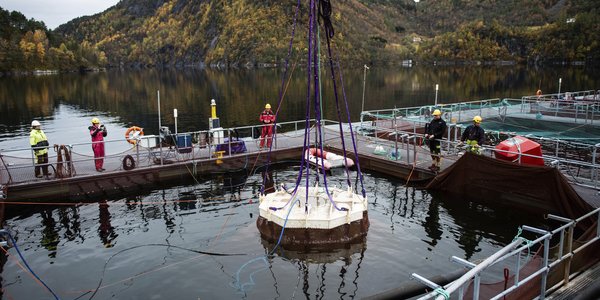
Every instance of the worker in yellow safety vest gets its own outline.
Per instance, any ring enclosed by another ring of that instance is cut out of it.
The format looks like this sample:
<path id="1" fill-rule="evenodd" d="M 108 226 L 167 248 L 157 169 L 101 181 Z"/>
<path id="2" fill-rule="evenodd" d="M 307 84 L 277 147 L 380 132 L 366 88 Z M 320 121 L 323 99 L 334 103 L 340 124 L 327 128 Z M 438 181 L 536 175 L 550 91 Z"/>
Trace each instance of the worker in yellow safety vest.
<path id="1" fill-rule="evenodd" d="M 47 138 L 45 134 L 41 129 L 41 125 L 39 121 L 35 120 L 31 122 L 32 129 L 30 135 L 30 144 L 34 153 L 36 166 L 35 167 L 35 178 L 41 178 L 40 170 L 42 171 L 43 175 L 47 176 L 52 175 L 48 170 L 48 150 L 49 144 Z"/>
<path id="2" fill-rule="evenodd" d="M 485 133 L 484 129 L 480 127 L 482 120 L 481 116 L 475 116 L 473 119 L 473 124 L 467 127 L 462 134 L 461 139 L 461 143 L 466 141 L 467 146 L 466 151 L 476 154 L 481 154 L 480 146 L 482 146 L 485 141 Z"/>

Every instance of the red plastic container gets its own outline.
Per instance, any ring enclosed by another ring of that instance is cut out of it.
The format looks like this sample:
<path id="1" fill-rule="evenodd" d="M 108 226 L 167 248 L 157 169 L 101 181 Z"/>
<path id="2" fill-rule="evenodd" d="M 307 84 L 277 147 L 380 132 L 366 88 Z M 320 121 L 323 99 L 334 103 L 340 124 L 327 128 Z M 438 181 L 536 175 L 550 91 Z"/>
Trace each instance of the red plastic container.
<path id="1" fill-rule="evenodd" d="M 515 136 L 515 137 L 507 139 L 496 146 L 495 157 L 498 159 L 515 162 L 519 163 L 519 153 L 521 153 L 520 160 L 521 164 L 536 165 L 543 166 L 545 161 L 541 158 L 542 152 L 540 144 L 521 136 Z M 538 157 L 528 156 L 533 155 Z"/>

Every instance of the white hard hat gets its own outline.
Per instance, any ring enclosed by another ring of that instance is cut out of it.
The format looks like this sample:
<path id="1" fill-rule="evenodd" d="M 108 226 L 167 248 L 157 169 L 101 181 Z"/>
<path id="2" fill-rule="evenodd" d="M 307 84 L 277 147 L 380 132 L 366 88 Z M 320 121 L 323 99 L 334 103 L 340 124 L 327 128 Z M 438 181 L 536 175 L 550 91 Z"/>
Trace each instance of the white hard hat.
<path id="1" fill-rule="evenodd" d="M 32 127 L 39 126 L 41 126 L 40 122 L 36 120 L 33 120 L 31 124 Z"/>

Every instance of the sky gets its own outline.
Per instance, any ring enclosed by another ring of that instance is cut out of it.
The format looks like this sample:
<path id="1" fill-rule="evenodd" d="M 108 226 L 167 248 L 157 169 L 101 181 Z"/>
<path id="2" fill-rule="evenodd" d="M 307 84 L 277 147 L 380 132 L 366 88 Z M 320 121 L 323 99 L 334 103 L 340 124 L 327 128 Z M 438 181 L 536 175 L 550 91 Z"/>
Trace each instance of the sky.
<path id="1" fill-rule="evenodd" d="M 119 2 L 119 0 L 0 0 L 0 7 L 6 10 L 11 11 L 15 10 L 21 12 L 28 19 L 33 18 L 38 21 L 43 21 L 48 29 L 54 29 L 60 25 L 65 23 L 75 18 L 82 16 L 92 15 L 103 11 Z"/>

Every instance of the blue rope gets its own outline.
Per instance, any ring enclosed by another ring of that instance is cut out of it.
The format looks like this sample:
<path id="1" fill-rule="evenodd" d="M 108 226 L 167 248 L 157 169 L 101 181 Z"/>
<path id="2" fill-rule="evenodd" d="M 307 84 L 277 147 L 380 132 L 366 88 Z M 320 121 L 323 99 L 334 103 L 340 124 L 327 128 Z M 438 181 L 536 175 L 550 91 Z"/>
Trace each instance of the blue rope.
<path id="1" fill-rule="evenodd" d="M 281 231 L 277 242 L 273 249 L 266 255 L 261 256 L 250 260 L 245 263 L 237 270 L 236 275 L 236 281 L 231 285 L 235 288 L 238 289 L 241 293 L 245 294 L 246 287 L 249 286 L 255 285 L 253 277 L 254 274 L 266 269 L 268 266 L 267 258 L 273 254 L 280 245 L 287 223 L 288 219 L 293 207 L 290 207 L 285 219 L 284 224 Z M 259 260 L 264 260 L 266 267 L 262 268 L 251 273 L 249 277 L 251 281 L 241 284 L 240 283 L 240 274 L 245 267 L 254 262 Z M 292 202 L 292 206 L 295 205 L 298 200 L 297 198 L 296 200 Z"/>
<path id="2" fill-rule="evenodd" d="M 294 205 L 299 201 L 298 197 L 292 204 L 292 208 L 291 206 L 287 214 L 281 231 L 277 242 L 276 244 L 269 254 L 270 255 L 272 255 L 279 246 L 283 236 L 287 223 L 289 216 L 293 208 L 293 204 Z"/>
<path id="3" fill-rule="evenodd" d="M 8 231 L 4 230 L 0 230 L 0 234 L 4 233 L 5 234 L 10 238 L 11 242 L 13 245 L 19 256 L 24 264 L 34 277 L 41 282 L 48 291 L 53 295 L 56 300 L 60 299 L 48 285 L 33 271 L 20 251 L 15 240 L 12 235 Z"/>
<path id="4" fill-rule="evenodd" d="M 266 255 L 261 256 L 248 261 L 239 268 L 236 273 L 236 282 L 232 284 L 233 287 L 239 290 L 239 292 L 246 294 L 245 293 L 245 287 L 247 286 L 254 285 L 255 283 L 253 279 L 253 274 L 257 273 L 256 272 L 264 270 L 266 267 L 258 270 L 251 273 L 249 282 L 242 284 L 240 284 L 240 274 L 243 269 L 253 262 L 260 260 L 264 261 L 266 266 L 268 266 L 268 263 L 266 259 Z"/>

